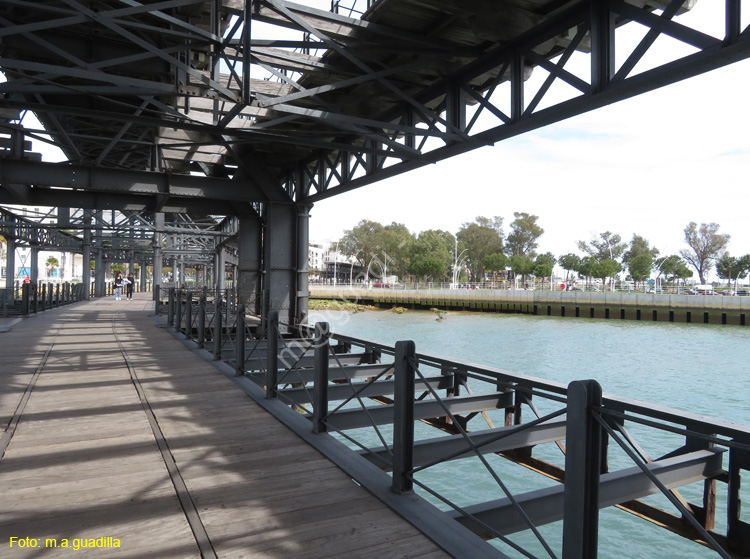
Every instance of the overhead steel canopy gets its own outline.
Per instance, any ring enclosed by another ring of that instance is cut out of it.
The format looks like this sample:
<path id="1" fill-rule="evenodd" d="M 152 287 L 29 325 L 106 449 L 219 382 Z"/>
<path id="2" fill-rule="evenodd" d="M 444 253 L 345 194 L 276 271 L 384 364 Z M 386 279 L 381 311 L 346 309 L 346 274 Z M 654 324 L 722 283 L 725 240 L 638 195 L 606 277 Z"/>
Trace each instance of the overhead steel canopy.
<path id="1" fill-rule="evenodd" d="M 0 5 L 0 68 L 8 80 L 0 85 L 0 150 L 17 160 L 0 162 L 0 201 L 105 209 L 117 207 L 137 211 L 196 212 L 232 215 L 254 215 L 258 203 L 309 203 L 456 155 L 750 56 L 750 34 L 742 26 L 741 1 L 721 2 L 726 24 L 723 36 L 715 37 L 684 25 L 678 16 L 694 6 L 694 0 L 352 0 L 350 9 L 338 1 L 297 4 L 280 0 L 45 0 L 4 0 Z M 22 143 L 44 132 L 21 128 L 22 111 L 33 111 L 73 165 L 66 169 L 30 161 Z M 669 36 L 690 48 L 686 57 L 642 71 L 638 65 L 660 36 Z M 642 41 L 616 64 L 618 27 L 634 20 L 645 29 Z M 567 65 L 575 51 L 592 53 L 586 75 L 576 73 Z M 548 76 L 541 87 L 529 92 L 525 82 L 534 67 Z M 572 92 L 561 101 L 548 95 L 561 82 Z"/>

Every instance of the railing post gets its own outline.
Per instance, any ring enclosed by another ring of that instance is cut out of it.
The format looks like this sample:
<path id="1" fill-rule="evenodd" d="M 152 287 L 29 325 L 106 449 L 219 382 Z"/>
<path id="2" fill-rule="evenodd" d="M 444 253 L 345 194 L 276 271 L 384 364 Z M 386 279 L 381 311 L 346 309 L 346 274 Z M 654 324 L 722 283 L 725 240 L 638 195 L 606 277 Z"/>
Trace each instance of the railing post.
<path id="1" fill-rule="evenodd" d="M 313 427 L 313 433 L 323 433 L 327 431 L 326 418 L 328 414 L 328 388 L 329 366 L 329 324 L 325 322 L 319 322 L 315 324 L 314 337 L 314 376 L 313 399 L 313 415 L 312 419 Z"/>
<path id="2" fill-rule="evenodd" d="M 205 325 L 206 303 L 206 297 L 205 292 L 199 297 L 198 313 L 197 326 L 198 330 L 197 335 L 197 343 L 199 348 L 203 348 L 205 344 Z"/>
<path id="3" fill-rule="evenodd" d="M 31 283 L 23 283 L 21 293 L 22 291 L 22 316 L 29 316 L 30 291 Z"/>
<path id="4" fill-rule="evenodd" d="M 394 377 L 395 381 L 394 396 L 393 456 L 393 462 L 392 491 L 400 494 L 409 493 L 413 490 L 413 482 L 410 476 L 413 466 L 415 374 L 414 362 L 415 356 L 415 343 L 411 341 L 398 341 L 395 346 L 395 362 Z"/>
<path id="5" fill-rule="evenodd" d="M 237 341 L 236 345 L 235 368 L 235 376 L 240 377 L 244 376 L 245 372 L 245 320 L 245 305 L 239 305 L 237 309 L 236 330 Z"/>
<path id="6" fill-rule="evenodd" d="M 42 311 L 46 311 L 46 292 L 47 284 L 42 284 L 41 300 L 42 306 Z"/>
<path id="7" fill-rule="evenodd" d="M 602 427 L 593 414 L 592 408 L 600 408 L 602 404 L 602 388 L 595 380 L 572 381 L 568 387 L 566 434 L 567 450 L 565 460 L 565 475 L 563 516 L 563 559 L 596 559 L 598 546 L 599 484 L 602 460 Z"/>
<path id="8" fill-rule="evenodd" d="M 154 287 L 154 291 L 153 295 L 155 302 L 155 314 L 158 315 L 160 314 L 160 287 L 161 286 L 157 285 Z"/>
<path id="9" fill-rule="evenodd" d="M 214 341 L 214 360 L 221 360 L 222 338 L 222 319 L 221 300 L 219 298 L 215 301 L 214 324 L 214 331 L 213 335 Z"/>
<path id="10" fill-rule="evenodd" d="M 186 339 L 192 339 L 192 292 L 187 291 L 186 295 L 185 304 L 185 327 L 186 325 L 185 335 Z"/>
<path id="11" fill-rule="evenodd" d="M 58 282 L 55 287 L 55 307 L 58 308 L 60 307 L 60 285 Z"/>
<path id="12" fill-rule="evenodd" d="M 176 330 L 179 334 L 181 332 L 182 324 L 182 289 L 175 289 L 175 324 Z"/>
<path id="13" fill-rule="evenodd" d="M 278 325 L 279 319 L 279 315 L 278 311 L 271 311 L 269 315 L 267 335 L 267 376 L 266 399 L 275 399 L 277 396 L 278 374 L 278 334 L 279 330 Z"/>
<path id="14" fill-rule="evenodd" d="M 39 296 L 38 291 L 39 286 L 37 282 L 36 281 L 33 285 L 32 289 L 33 303 L 33 313 L 37 313 L 39 309 L 38 308 L 39 299 L 38 294 Z"/>
<path id="15" fill-rule="evenodd" d="M 174 326 L 174 288 L 169 288 L 168 295 L 168 303 L 167 318 L 167 322 L 168 326 Z"/>

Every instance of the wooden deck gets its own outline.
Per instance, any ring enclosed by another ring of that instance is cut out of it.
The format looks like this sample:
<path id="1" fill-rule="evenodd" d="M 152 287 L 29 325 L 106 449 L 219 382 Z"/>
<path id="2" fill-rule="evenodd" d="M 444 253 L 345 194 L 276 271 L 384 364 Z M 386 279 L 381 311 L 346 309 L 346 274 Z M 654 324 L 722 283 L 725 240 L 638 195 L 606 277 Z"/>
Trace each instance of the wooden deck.
<path id="1" fill-rule="evenodd" d="M 6 450 L 0 464 L 0 556 L 10 558 L 104 557 L 141 558 L 332 558 L 336 557 L 439 558 L 447 554 L 254 402 L 208 362 L 203 361 L 155 323 L 147 293 L 132 301 L 96 300 L 42 313 L 17 324 L 8 332 L 0 334 L 0 428 Z M 118 538 L 120 547 L 74 550 L 75 540 L 104 538 Z M 10 538 L 37 538 L 37 548 L 10 546 Z M 52 538 L 61 546 L 66 538 L 70 547 L 50 548 Z"/>

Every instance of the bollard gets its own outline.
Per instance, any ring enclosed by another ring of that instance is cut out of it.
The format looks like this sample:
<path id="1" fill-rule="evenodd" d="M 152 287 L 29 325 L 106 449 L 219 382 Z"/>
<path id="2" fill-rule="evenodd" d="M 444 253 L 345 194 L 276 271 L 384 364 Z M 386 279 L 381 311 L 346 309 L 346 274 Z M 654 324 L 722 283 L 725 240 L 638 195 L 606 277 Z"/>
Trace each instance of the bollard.
<path id="1" fill-rule="evenodd" d="M 602 390 L 600 385 L 593 380 L 571 382 L 568 387 L 568 400 L 567 404 L 565 474 L 563 515 L 563 559 L 596 559 L 598 546 L 599 484 L 602 460 L 603 429 L 593 416 L 592 408 L 600 408 L 602 404 Z"/>
<path id="2" fill-rule="evenodd" d="M 41 300 L 42 306 L 42 312 L 46 311 L 46 292 L 47 284 L 42 284 Z"/>
<path id="3" fill-rule="evenodd" d="M 415 356 L 415 343 L 411 341 L 398 341 L 395 346 L 394 381 L 395 379 L 394 394 L 393 459 L 392 490 L 396 493 L 403 494 L 412 492 L 413 482 L 409 476 L 413 468 L 414 424 L 415 370 L 413 364 Z"/>
<path id="4" fill-rule="evenodd" d="M 266 399 L 277 399 L 278 372 L 278 329 L 279 315 L 278 311 L 271 311 L 269 315 L 267 337 L 267 376 Z"/>
<path id="5" fill-rule="evenodd" d="M 33 312 L 36 313 L 39 311 L 38 306 L 39 301 L 38 296 L 38 285 L 39 284 L 35 283 L 32 285 L 33 305 Z"/>
<path id="6" fill-rule="evenodd" d="M 237 310 L 236 333 L 237 338 L 235 362 L 235 376 L 239 377 L 244 376 L 245 371 L 244 367 L 245 363 L 245 305 L 240 305 Z"/>
<path id="7" fill-rule="evenodd" d="M 328 389 L 329 367 L 329 324 L 324 322 L 319 322 L 315 324 L 314 339 L 314 375 L 313 398 L 313 433 L 323 433 L 327 431 L 327 426 L 326 421 L 328 414 Z"/>

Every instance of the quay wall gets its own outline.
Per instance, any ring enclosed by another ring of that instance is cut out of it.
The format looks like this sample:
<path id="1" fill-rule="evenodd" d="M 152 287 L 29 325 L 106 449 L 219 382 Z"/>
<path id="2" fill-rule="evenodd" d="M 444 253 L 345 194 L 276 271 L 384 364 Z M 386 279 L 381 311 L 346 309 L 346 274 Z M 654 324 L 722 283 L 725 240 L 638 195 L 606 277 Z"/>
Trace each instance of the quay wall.
<path id="1" fill-rule="evenodd" d="M 469 290 L 465 289 L 409 290 L 376 288 L 371 289 L 325 286 L 315 286 L 310 293 L 311 299 L 326 299 L 373 305 L 385 308 L 397 306 L 418 309 L 438 308 L 444 310 L 457 310 L 514 313 L 571 317 L 714 324 L 747 325 L 750 313 L 750 297 L 742 296 L 675 295 L 617 292 L 586 292 L 523 290 Z"/>

